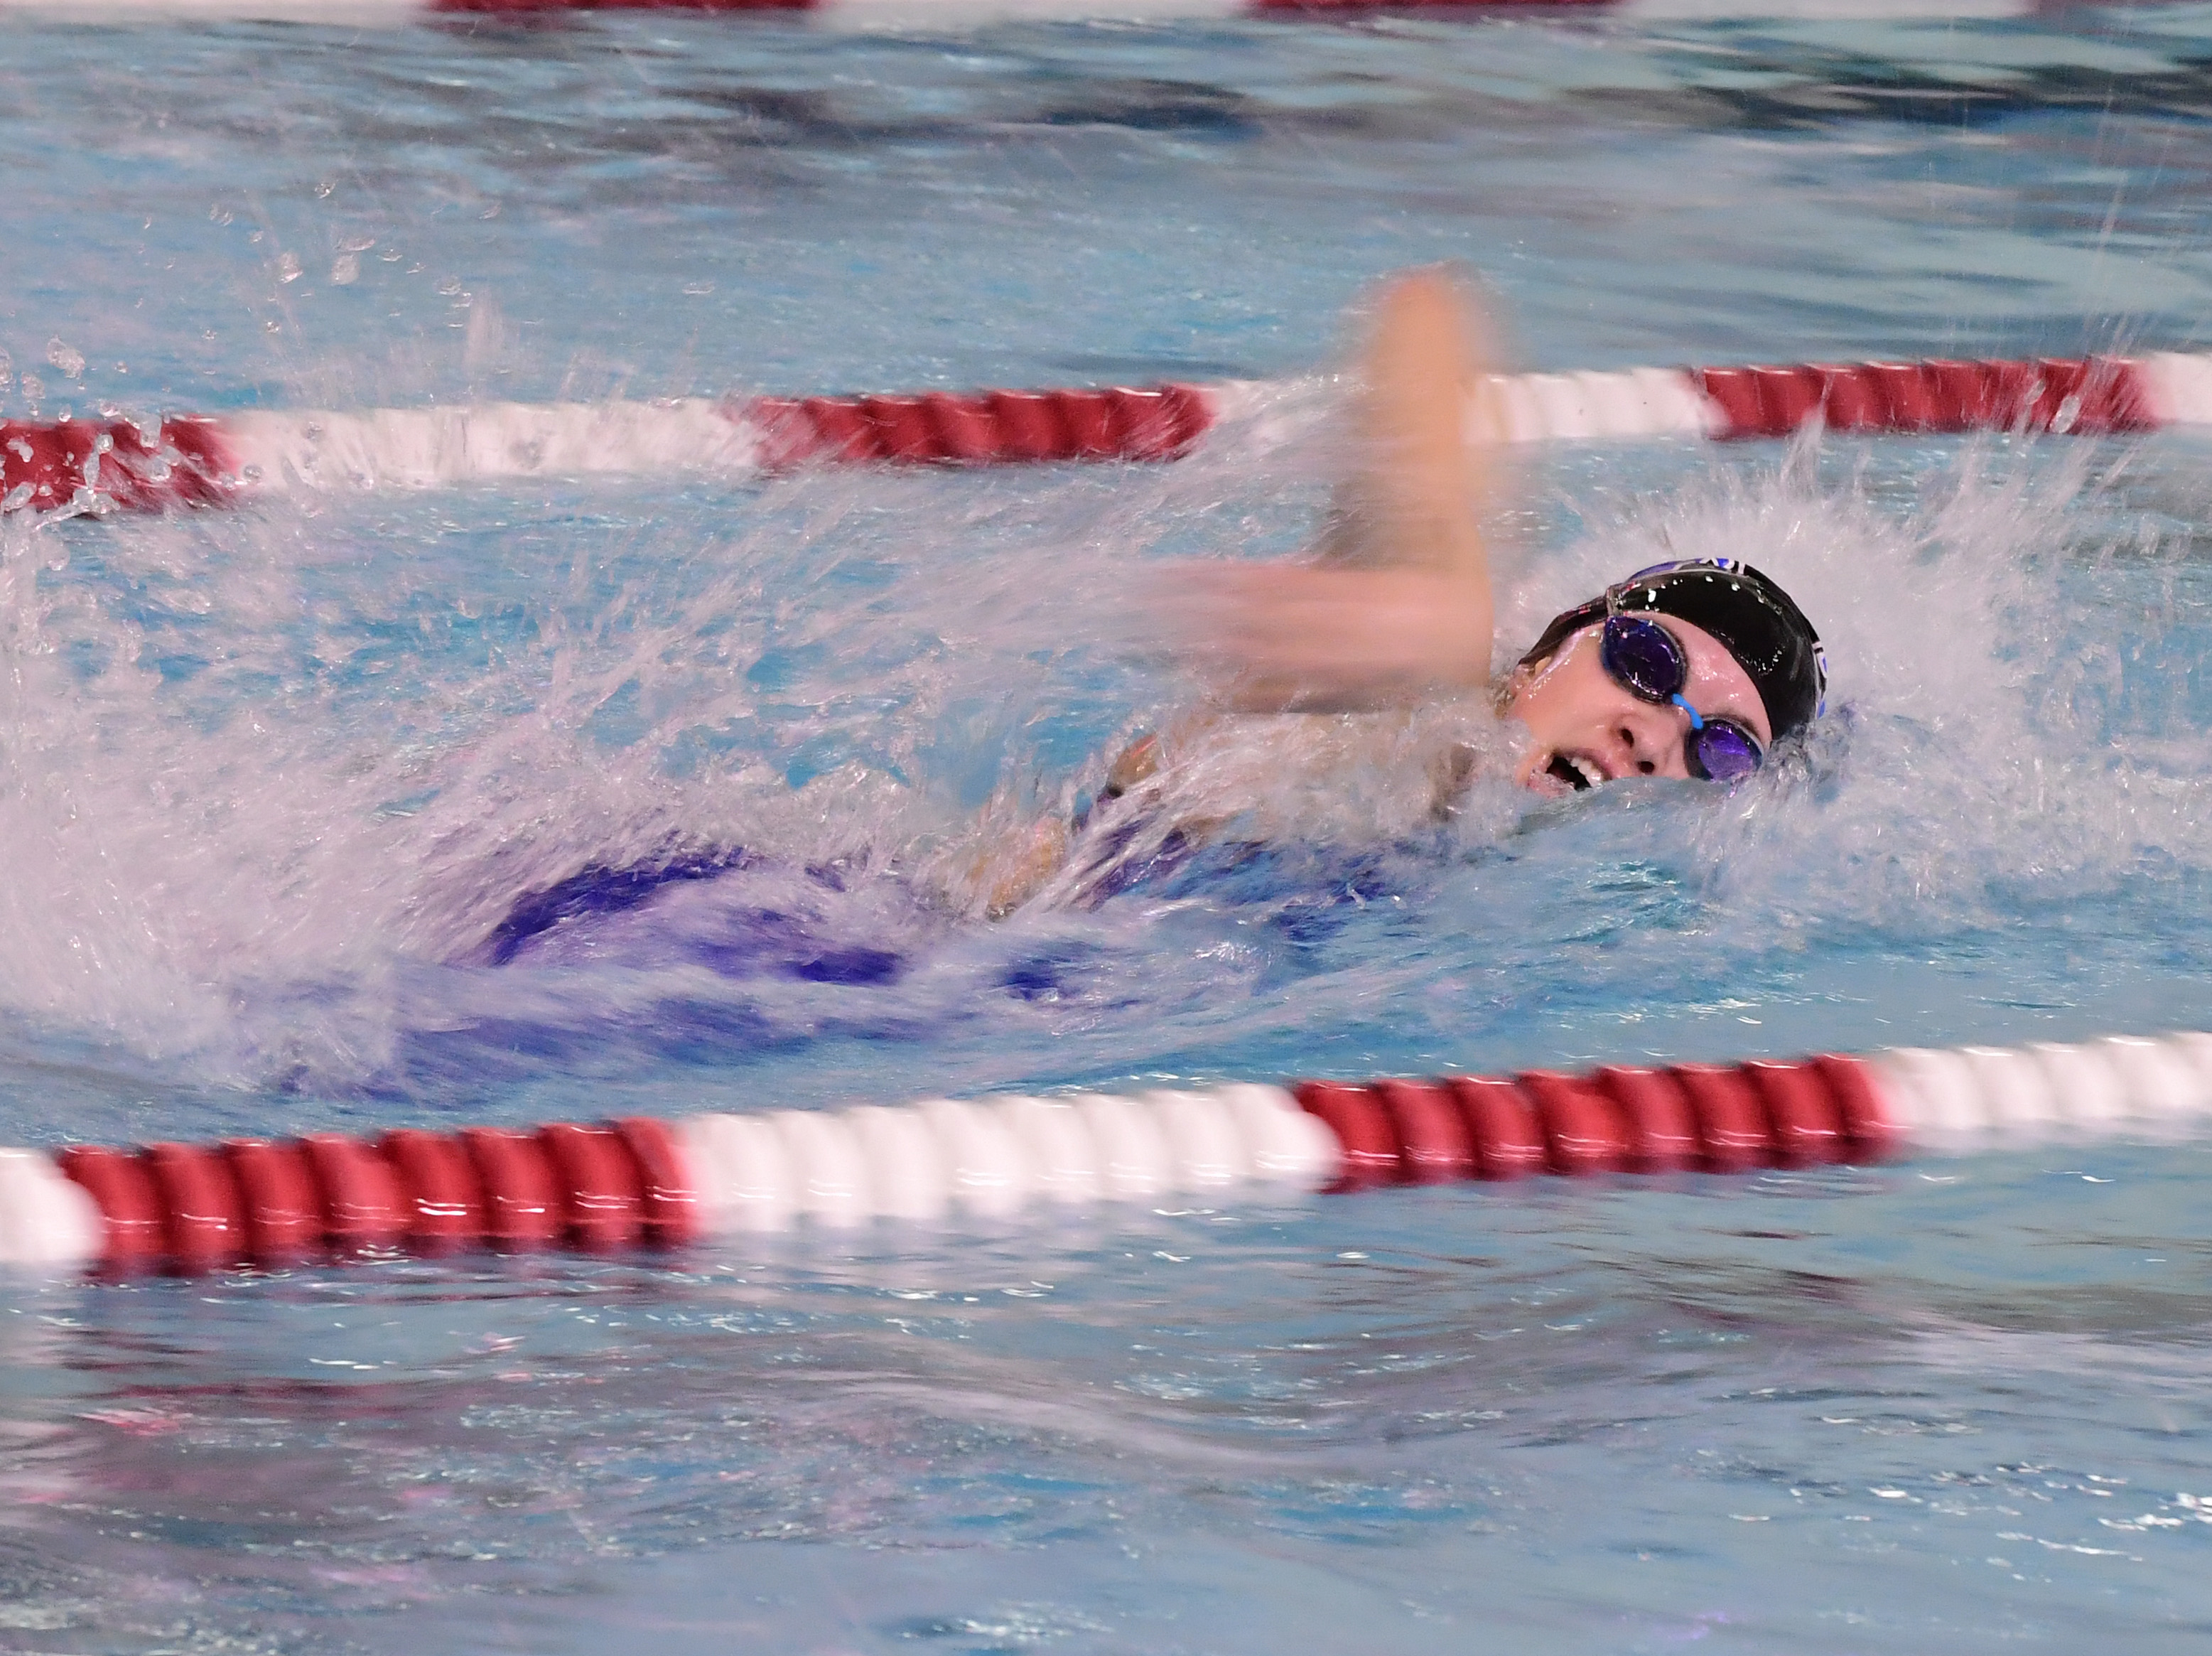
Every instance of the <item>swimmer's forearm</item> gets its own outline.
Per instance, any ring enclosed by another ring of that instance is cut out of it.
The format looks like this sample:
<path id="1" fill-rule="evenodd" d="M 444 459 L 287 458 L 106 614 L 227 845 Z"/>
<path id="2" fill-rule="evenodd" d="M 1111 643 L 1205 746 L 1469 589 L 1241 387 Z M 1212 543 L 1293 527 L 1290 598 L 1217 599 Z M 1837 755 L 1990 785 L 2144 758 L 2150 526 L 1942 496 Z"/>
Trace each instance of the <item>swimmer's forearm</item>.
<path id="1" fill-rule="evenodd" d="M 1480 636 L 1486 662 L 1492 617 L 1489 557 L 1481 527 L 1490 484 L 1490 447 L 1480 427 L 1479 399 L 1486 366 L 1471 297 L 1441 271 L 1424 271 L 1397 278 L 1383 291 L 1364 362 L 1362 392 L 1355 412 L 1359 466 L 1340 492 L 1332 551 L 1343 560 L 1364 566 L 1423 569 L 1443 577 L 1456 589 L 1461 624 Z"/>
<path id="2" fill-rule="evenodd" d="M 1354 408 L 1354 440 L 1358 445 L 1358 466 L 1346 482 L 1340 502 L 1368 519 L 1367 539 L 1395 543 L 1361 548 L 1355 562 L 1417 564 L 1477 580 L 1489 579 L 1489 558 L 1482 543 L 1482 512 L 1488 498 L 1491 442 L 1481 412 L 1490 357 L 1473 298 L 1439 270 L 1418 270 L 1387 285 L 1376 308 L 1376 325 L 1360 367 L 1360 394 Z"/>
<path id="3" fill-rule="evenodd" d="M 1213 657 L 1224 665 L 1219 690 L 1227 705 L 1245 712 L 1344 711 L 1405 704 L 1434 693 L 1477 689 L 1488 683 L 1490 639 L 1488 603 L 1474 601 L 1461 580 L 1421 569 L 1362 570 L 1310 567 L 1233 566 L 1200 572 L 1188 580 L 1184 607 L 1186 623 L 1209 639 Z"/>
<path id="4" fill-rule="evenodd" d="M 1366 360 L 1360 415 L 1368 467 L 1376 473 L 1368 485 L 1390 529 L 1403 538 L 1395 561 L 1486 580 L 1487 569 L 1480 533 L 1479 502 L 1485 487 L 1486 454 L 1468 440 L 1468 404 L 1480 371 L 1468 316 L 1469 299 L 1441 271 L 1420 271 L 1399 278 L 1385 291 Z"/>
<path id="5" fill-rule="evenodd" d="M 1188 571 L 1162 617 L 1212 679 L 1226 705 L 1245 711 L 1343 710 L 1407 704 L 1436 692 L 1477 690 L 1488 683 L 1495 623 L 1488 554 L 1482 531 L 1493 454 L 1480 391 L 1487 383 L 1469 298 L 1441 271 L 1399 277 L 1382 291 L 1364 360 L 1363 387 L 1352 411 L 1354 470 L 1339 488 L 1317 561 L 1295 564 L 1228 564 Z"/>

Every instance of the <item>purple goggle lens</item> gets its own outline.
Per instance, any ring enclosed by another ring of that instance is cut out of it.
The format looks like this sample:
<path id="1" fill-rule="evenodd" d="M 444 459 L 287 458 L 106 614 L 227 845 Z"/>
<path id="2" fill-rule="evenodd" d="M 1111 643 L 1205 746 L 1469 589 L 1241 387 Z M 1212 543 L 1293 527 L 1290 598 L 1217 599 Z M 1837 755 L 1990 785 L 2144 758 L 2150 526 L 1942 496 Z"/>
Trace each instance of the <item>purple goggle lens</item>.
<path id="1" fill-rule="evenodd" d="M 1607 618 L 1601 636 L 1601 665 L 1617 683 L 1644 700 L 1656 703 L 1678 703 L 1689 715 L 1693 727 L 1685 740 L 1685 765 L 1696 778 L 1732 782 L 1753 774 L 1761 764 L 1764 754 L 1755 738 L 1739 724 L 1725 718 L 1705 719 L 1683 698 L 1689 672 L 1686 658 L 1673 634 L 1657 623 L 1642 617 L 1615 614 Z"/>
<path id="2" fill-rule="evenodd" d="M 1612 615 L 1605 621 L 1601 637 L 1601 663 L 1613 680 L 1646 701 L 1664 704 L 1683 692 L 1686 685 L 1689 666 L 1676 638 L 1662 626 L 1640 616 Z"/>
<path id="3" fill-rule="evenodd" d="M 1730 720 L 1705 720 L 1702 728 L 1691 733 L 1685 758 L 1692 776 L 1723 782 L 1736 782 L 1753 774 L 1762 764 L 1763 753 L 1752 735 Z"/>

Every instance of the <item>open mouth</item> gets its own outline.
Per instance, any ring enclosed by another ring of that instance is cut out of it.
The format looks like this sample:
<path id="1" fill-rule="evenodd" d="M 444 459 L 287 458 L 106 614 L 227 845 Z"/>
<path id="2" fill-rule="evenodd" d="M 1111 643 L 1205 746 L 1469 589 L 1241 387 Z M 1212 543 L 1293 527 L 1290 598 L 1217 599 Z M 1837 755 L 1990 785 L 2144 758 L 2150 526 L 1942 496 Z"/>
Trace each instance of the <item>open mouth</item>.
<path id="1" fill-rule="evenodd" d="M 1555 752 L 1546 770 L 1547 774 L 1576 791 L 1585 791 L 1602 782 L 1606 778 L 1594 763 L 1581 757 Z"/>

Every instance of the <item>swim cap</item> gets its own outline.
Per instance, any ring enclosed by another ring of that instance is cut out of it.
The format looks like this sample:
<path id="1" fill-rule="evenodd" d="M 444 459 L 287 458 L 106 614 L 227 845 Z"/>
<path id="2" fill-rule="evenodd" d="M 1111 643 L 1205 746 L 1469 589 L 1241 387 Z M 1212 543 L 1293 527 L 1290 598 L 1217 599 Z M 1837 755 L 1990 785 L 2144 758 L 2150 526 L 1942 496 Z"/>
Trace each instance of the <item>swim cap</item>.
<path id="1" fill-rule="evenodd" d="M 1803 728 L 1825 708 L 1825 655 L 1817 635 L 1798 606 L 1773 580 L 1750 566 L 1725 557 L 1666 563 L 1638 571 L 1600 597 L 1555 618 L 1521 663 L 1530 666 L 1550 656 L 1570 635 L 1613 613 L 1654 612 L 1670 615 L 1697 626 L 1721 642 L 1753 682 L 1761 698 L 1776 741 Z"/>

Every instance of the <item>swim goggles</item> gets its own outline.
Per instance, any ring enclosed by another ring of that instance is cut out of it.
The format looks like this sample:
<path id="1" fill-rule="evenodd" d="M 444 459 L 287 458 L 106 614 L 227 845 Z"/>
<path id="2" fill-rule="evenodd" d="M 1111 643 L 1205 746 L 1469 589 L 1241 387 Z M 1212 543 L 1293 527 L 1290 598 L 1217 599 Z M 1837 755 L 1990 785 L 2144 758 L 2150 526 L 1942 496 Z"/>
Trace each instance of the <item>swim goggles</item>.
<path id="1" fill-rule="evenodd" d="M 1607 617 L 1601 633 L 1600 663 L 1619 685 L 1650 703 L 1679 705 L 1688 715 L 1692 726 L 1685 739 L 1685 762 L 1689 773 L 1698 779 L 1731 782 L 1747 777 L 1760 767 L 1764 753 L 1755 737 L 1739 722 L 1723 717 L 1706 719 L 1685 697 L 1690 667 L 1679 641 L 1666 627 L 1645 617 L 1613 613 Z"/>

